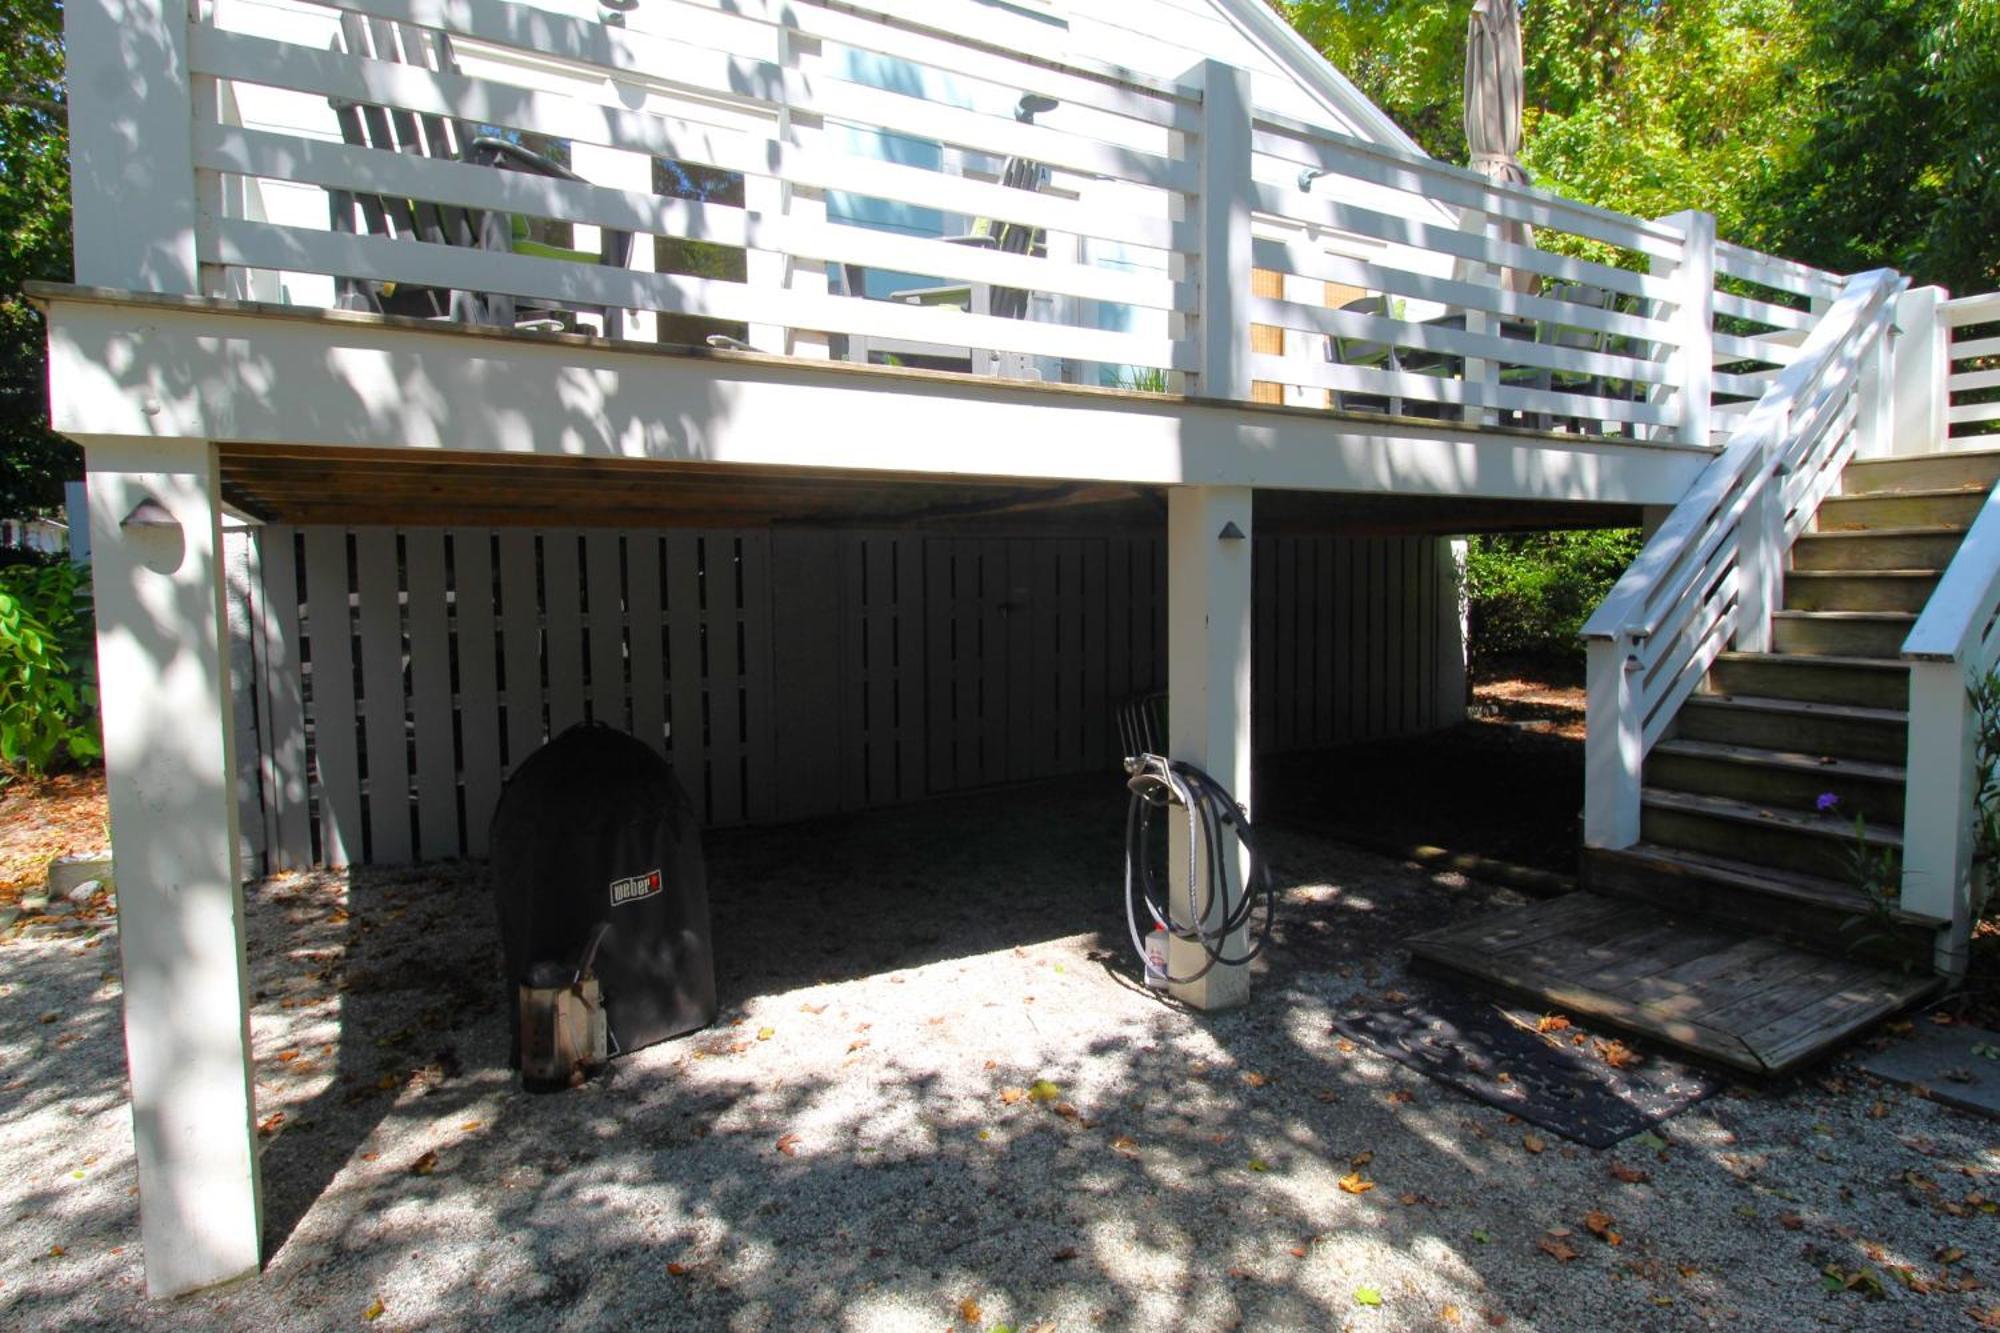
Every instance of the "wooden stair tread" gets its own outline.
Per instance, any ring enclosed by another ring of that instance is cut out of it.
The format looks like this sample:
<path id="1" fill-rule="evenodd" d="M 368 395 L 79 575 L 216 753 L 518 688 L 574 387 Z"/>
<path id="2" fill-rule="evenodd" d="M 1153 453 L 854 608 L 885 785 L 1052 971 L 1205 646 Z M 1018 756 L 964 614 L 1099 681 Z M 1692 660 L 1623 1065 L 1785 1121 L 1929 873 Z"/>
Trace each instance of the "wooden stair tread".
<path id="1" fill-rule="evenodd" d="M 1800 533 L 1795 541 L 1831 542 L 1853 540 L 1951 536 L 1961 536 L 1968 530 L 1964 524 L 1940 524 L 1900 526 L 1863 529 L 1808 530 Z M 1898 492 L 1868 493 L 1871 494 L 1902 494 Z M 1858 495 L 1846 498 L 1863 498 Z"/>
<path id="2" fill-rule="evenodd" d="M 1831 777 L 1860 777 L 1900 783 L 1906 779 L 1905 766 L 1865 760 L 1842 758 L 1719 742 L 1676 738 L 1667 738 L 1656 743 L 1653 752 L 1823 773 Z"/>
<path id="3" fill-rule="evenodd" d="M 1827 717 L 1898 724 L 1907 722 L 1907 711 L 1847 704 L 1837 704 L 1740 694 L 1698 693 L 1689 696 L 1686 704 L 1815 717 Z"/>
<path id="4" fill-rule="evenodd" d="M 1867 500 L 1889 498 L 1903 499 L 1912 498 L 1946 497 L 1955 498 L 1970 495 L 1984 495 L 1992 489 L 1992 483 L 1968 483 L 1954 486 L 1845 493 L 1826 496 L 1823 502 Z"/>
<path id="5" fill-rule="evenodd" d="M 1910 567 L 1906 568 L 1828 569 L 1795 569 L 1787 571 L 1783 577 L 1789 579 L 1824 580 L 1839 579 L 1900 579 L 1933 578 L 1941 576 L 1943 570 L 1933 567 Z"/>
<path id="6" fill-rule="evenodd" d="M 1784 608 L 1772 612 L 1773 617 L 1782 617 L 1810 619 L 1858 621 L 1898 621 L 1914 624 L 1918 614 L 1911 612 L 1885 611 L 1808 610 Z"/>
<path id="7" fill-rule="evenodd" d="M 1577 893 L 1478 921 L 1428 931 L 1407 941 L 1416 959 L 1585 1019 L 1599 1021 L 1750 1073 L 1772 1074 L 1797 1066 L 1873 1022 L 1932 993 L 1940 979 L 1891 967 L 1834 958 L 1735 930 L 1686 919 L 1649 905 Z"/>
<path id="8" fill-rule="evenodd" d="M 1831 655 L 1805 655 L 1776 652 L 1750 652 L 1730 650 L 1718 654 L 1715 660 L 1719 663 L 1780 663 L 1788 668 L 1817 669 L 1856 669 L 1907 673 L 1909 664 L 1900 659 Z"/>
<path id="9" fill-rule="evenodd" d="M 1866 897 L 1849 883 L 1797 871 L 1767 866 L 1701 852 L 1642 843 L 1624 849 L 1592 853 L 1601 857 L 1614 857 L 1644 865 L 1662 874 L 1699 877 L 1754 894 L 1760 894 L 1847 915 L 1875 910 Z M 1947 924 L 1935 919 L 1893 908 L 1888 916 L 1897 924 L 1933 928 Z"/>
<path id="10" fill-rule="evenodd" d="M 1731 798 L 1645 786 L 1641 791 L 1642 804 L 1768 827 L 1777 827 L 1836 840 L 1851 840 L 1856 836 L 1852 822 L 1810 813 L 1772 809 Z M 1867 825 L 1866 840 L 1873 845 L 1898 849 L 1903 845 L 1900 831 L 1881 825 Z"/>

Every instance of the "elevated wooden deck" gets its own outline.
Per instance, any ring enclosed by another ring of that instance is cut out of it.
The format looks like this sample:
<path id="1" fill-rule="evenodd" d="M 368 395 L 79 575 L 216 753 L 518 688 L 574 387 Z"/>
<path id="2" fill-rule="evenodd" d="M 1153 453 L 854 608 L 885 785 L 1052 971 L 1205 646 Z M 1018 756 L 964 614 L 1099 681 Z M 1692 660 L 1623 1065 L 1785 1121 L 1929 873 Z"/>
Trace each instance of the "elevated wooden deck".
<path id="1" fill-rule="evenodd" d="M 1759 1075 L 1782 1073 L 1820 1056 L 1865 1027 L 1930 995 L 1943 983 L 1926 971 L 1827 956 L 1755 934 L 1682 917 L 1645 904 L 1580 892 L 1475 922 L 1425 933 L 1408 941 L 1418 961 L 1580 1017 L 1674 1045 L 1721 1065 Z"/>

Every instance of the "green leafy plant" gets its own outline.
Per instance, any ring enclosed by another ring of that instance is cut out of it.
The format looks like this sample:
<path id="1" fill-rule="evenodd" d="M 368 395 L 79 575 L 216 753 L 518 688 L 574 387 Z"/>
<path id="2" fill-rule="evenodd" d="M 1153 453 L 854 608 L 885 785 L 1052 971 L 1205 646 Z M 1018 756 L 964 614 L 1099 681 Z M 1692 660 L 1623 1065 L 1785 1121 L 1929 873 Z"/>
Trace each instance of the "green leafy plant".
<path id="1" fill-rule="evenodd" d="M 1974 714 L 1975 774 L 1977 785 L 1975 794 L 1974 875 L 1975 914 L 1983 912 L 1994 903 L 1996 883 L 2000 883 L 2000 671 L 1992 671 L 1969 687 L 1968 693 Z"/>
<path id="2" fill-rule="evenodd" d="M 1523 657 L 1557 661 L 1580 659 L 1583 649 L 1579 636 L 1582 625 L 1639 551 L 1636 530 L 1590 531 L 1491 535 L 1473 538 L 1468 554 L 1467 583 L 1473 656 L 1482 662 L 1498 657 Z"/>
<path id="3" fill-rule="evenodd" d="M 97 692 L 88 677 L 92 617 L 87 573 L 75 566 L 65 563 L 0 569 L 0 761 L 40 776 L 65 763 L 87 763 L 101 754 L 96 715 Z"/>
<path id="4" fill-rule="evenodd" d="M 1846 876 L 1863 898 L 1867 908 L 1843 924 L 1842 933 L 1863 932 L 1850 942 L 1851 951 L 1892 937 L 1901 900 L 1901 868 L 1899 855 L 1891 848 L 1879 847 L 1869 840 L 1865 816 L 1857 811 L 1853 818 L 1853 836 L 1841 859 Z M 1834 793 L 1827 792 L 1817 798 L 1814 809 L 1823 816 L 1840 814 L 1841 799 Z"/>

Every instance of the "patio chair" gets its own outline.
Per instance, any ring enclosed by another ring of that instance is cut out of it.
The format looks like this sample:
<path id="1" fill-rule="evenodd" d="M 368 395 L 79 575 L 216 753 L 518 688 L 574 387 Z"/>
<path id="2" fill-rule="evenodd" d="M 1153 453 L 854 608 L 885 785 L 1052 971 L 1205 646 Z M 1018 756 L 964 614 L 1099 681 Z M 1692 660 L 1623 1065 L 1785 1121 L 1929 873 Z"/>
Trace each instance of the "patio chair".
<path id="1" fill-rule="evenodd" d="M 1399 373 L 1404 369 L 1397 348 L 1390 342 L 1345 337 L 1334 335 L 1327 338 L 1326 358 L 1329 362 Z M 1399 415 L 1403 409 L 1401 397 L 1337 390 L 1333 396 L 1336 410 Z M 1387 296 L 1372 296 L 1349 301 L 1340 307 L 1341 311 L 1381 318 L 1389 318 L 1390 310 Z"/>
<path id="2" fill-rule="evenodd" d="M 596 254 L 534 240 L 527 217 L 398 197 L 337 190 L 330 192 L 332 229 L 429 243 L 619 267 L 629 262 L 633 238 L 630 232 L 602 229 L 600 250 Z M 574 181 L 583 179 L 550 158 L 497 135 L 478 135 L 464 122 L 339 98 L 328 98 L 347 144 Z M 572 322 L 564 316 L 595 315 L 607 335 L 614 331 L 608 307 L 343 277 L 336 281 L 340 308 L 504 327 L 535 321 Z M 447 35 L 388 20 L 374 20 L 343 12 L 337 50 L 446 73 L 457 71 Z"/>
<path id="3" fill-rule="evenodd" d="M 1521 367 L 1502 374 L 1504 382 L 1542 390 L 1573 394 L 1582 397 L 1611 397 L 1615 385 L 1595 373 L 1557 370 L 1545 367 Z M 1538 322 L 1535 342 L 1544 347 L 1604 354 L 1612 349 L 1612 336 L 1604 330 L 1545 320 Z M 1564 302 L 1589 310 L 1609 310 L 1614 294 L 1601 286 L 1571 283 L 1547 285 L 1541 293 L 1542 298 Z M 1537 424 L 1543 429 L 1553 429 L 1557 421 L 1565 422 L 1573 432 L 1594 434 L 1602 431 L 1603 423 L 1592 418 L 1537 414 Z"/>

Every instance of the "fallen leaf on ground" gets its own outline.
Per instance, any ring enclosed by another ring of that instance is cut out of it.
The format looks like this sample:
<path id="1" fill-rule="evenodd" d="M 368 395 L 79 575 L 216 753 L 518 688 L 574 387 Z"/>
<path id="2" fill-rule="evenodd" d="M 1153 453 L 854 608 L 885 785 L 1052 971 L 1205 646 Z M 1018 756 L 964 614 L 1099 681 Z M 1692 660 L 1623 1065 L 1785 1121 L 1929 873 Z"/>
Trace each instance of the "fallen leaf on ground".
<path id="1" fill-rule="evenodd" d="M 1528 1134 L 1523 1136 L 1522 1145 L 1530 1154 L 1539 1154 L 1546 1150 L 1546 1141 L 1533 1134 Z"/>
<path id="2" fill-rule="evenodd" d="M 1620 1040 L 1598 1041 L 1597 1053 L 1607 1064 L 1616 1069 L 1624 1069 L 1638 1062 L 1639 1054 Z"/>
<path id="3" fill-rule="evenodd" d="M 1566 1030 L 1571 1026 L 1571 1022 L 1567 1017 L 1557 1014 L 1547 1014 L 1538 1020 L 1535 1028 L 1538 1033 L 1548 1033 Z"/>
<path id="4" fill-rule="evenodd" d="M 1356 1195 L 1363 1194 L 1375 1188 L 1375 1183 L 1365 1178 L 1358 1172 L 1352 1172 L 1338 1180 L 1338 1187 L 1344 1192 Z"/>
<path id="5" fill-rule="evenodd" d="M 1458 1326 L 1463 1319 L 1458 1307 L 1452 1304 L 1445 1304 L 1440 1311 L 1440 1317 L 1447 1325 Z"/>
<path id="6" fill-rule="evenodd" d="M 759 1029 L 757 1036 L 757 1041 L 768 1041 L 775 1036 L 775 1028 L 766 1026 Z"/>
<path id="7" fill-rule="evenodd" d="M 869 1039 L 864 1038 L 861 1038 L 851 1041 L 847 1049 L 849 1053 L 855 1052 L 864 1049 L 870 1045 Z"/>
<path id="8" fill-rule="evenodd" d="M 1536 1244 L 1539 1249 L 1561 1262 L 1566 1263 L 1578 1258 L 1578 1252 L 1565 1241 L 1551 1235 L 1546 1235 L 1537 1239 Z"/>
<path id="9" fill-rule="evenodd" d="M 1253 1157 L 1248 1160 L 1247 1167 L 1254 1172 L 1268 1172 L 1270 1168 L 1268 1162 L 1260 1157 Z"/>
<path id="10" fill-rule="evenodd" d="M 299 1058 L 300 1052 L 296 1049 L 287 1049 L 277 1053 L 275 1059 L 281 1062 L 290 1062 Z"/>
<path id="11" fill-rule="evenodd" d="M 1789 1231 L 1798 1231 L 1804 1228 L 1804 1220 L 1801 1215 L 1794 1213 L 1779 1214 L 1776 1220 L 1785 1229 Z"/>
<path id="12" fill-rule="evenodd" d="M 795 1132 L 791 1132 L 782 1136 L 777 1140 L 775 1145 L 778 1151 L 788 1156 L 796 1156 L 800 1136 Z"/>
<path id="13" fill-rule="evenodd" d="M 1073 1104 L 1066 1102 L 1056 1104 L 1055 1111 L 1060 1117 L 1067 1119 L 1078 1119 L 1080 1114 Z"/>
<path id="14" fill-rule="evenodd" d="M 1027 1094 L 1032 1101 L 1039 1103 L 1057 1102 L 1061 1095 L 1061 1088 L 1050 1080 L 1040 1079 L 1031 1084 Z"/>
<path id="15" fill-rule="evenodd" d="M 385 1305 L 380 1299 L 376 1299 L 367 1306 L 362 1313 L 363 1320 L 372 1322 L 380 1318 L 385 1312 Z"/>
<path id="16" fill-rule="evenodd" d="M 679 1262 L 669 1262 L 666 1266 L 667 1274 L 677 1277 L 686 1276 L 691 1270 L 691 1265 Z"/>
<path id="17" fill-rule="evenodd" d="M 1354 1300 L 1359 1305 L 1370 1307 L 1380 1307 L 1384 1302 L 1379 1290 L 1369 1287 L 1357 1287 L 1354 1292 Z"/>
<path id="18" fill-rule="evenodd" d="M 828 1006 L 824 1003 L 820 1004 L 802 1003 L 800 1006 L 800 1011 L 812 1015 L 818 1015 L 824 1012 Z"/>
<path id="19" fill-rule="evenodd" d="M 1357 1169 L 1367 1166 L 1373 1159 L 1373 1151 L 1363 1151 L 1353 1155 L 1350 1159 L 1350 1165 Z"/>
<path id="20" fill-rule="evenodd" d="M 1615 1247 L 1622 1244 L 1622 1236 L 1614 1229 L 1612 1216 L 1601 1210 L 1593 1210 L 1585 1215 L 1584 1224 L 1589 1231 L 1608 1244 Z"/>
<path id="21" fill-rule="evenodd" d="M 1125 1135 L 1118 1135 L 1112 1139 L 1110 1146 L 1116 1151 L 1123 1152 L 1135 1152 L 1138 1146 L 1135 1140 Z"/>
<path id="22" fill-rule="evenodd" d="M 962 1300 L 958 1307 L 959 1316 L 963 1321 L 977 1326 L 983 1320 L 983 1309 L 973 1298 L 968 1297 Z"/>
<path id="23" fill-rule="evenodd" d="M 1252 1072 L 1246 1072 L 1242 1075 L 1244 1083 L 1253 1088 L 1262 1088 L 1270 1081 L 1268 1077 L 1260 1073 Z"/>
<path id="24" fill-rule="evenodd" d="M 1614 1179 L 1627 1184 L 1645 1183 L 1651 1179 L 1649 1171 L 1617 1162 L 1613 1162 L 1608 1169 Z"/>
<path id="25" fill-rule="evenodd" d="M 999 1098 L 1004 1104 L 1013 1105 L 1023 1100 L 1028 1094 L 1025 1089 L 1010 1086 L 1001 1088 L 999 1092 Z"/>
<path id="26" fill-rule="evenodd" d="M 439 1163 L 438 1153 L 434 1150 L 427 1150 L 413 1161 L 408 1168 L 410 1174 L 420 1176 L 427 1176 L 434 1173 Z"/>
<path id="27" fill-rule="evenodd" d="M 1078 1257 L 1079 1251 L 1075 1246 L 1066 1246 L 1054 1252 L 1051 1256 L 1052 1262 L 1068 1262 Z"/>
<path id="28" fill-rule="evenodd" d="M 286 1113 L 282 1111 L 274 1112 L 260 1120 L 257 1125 L 258 1132 L 265 1135 L 274 1134 L 286 1118 Z"/>
<path id="29" fill-rule="evenodd" d="M 1386 1098 L 1387 1102 L 1392 1105 L 1403 1105 L 1414 1101 L 1415 1094 L 1407 1089 L 1398 1089 L 1389 1093 Z"/>

